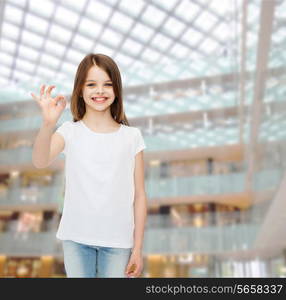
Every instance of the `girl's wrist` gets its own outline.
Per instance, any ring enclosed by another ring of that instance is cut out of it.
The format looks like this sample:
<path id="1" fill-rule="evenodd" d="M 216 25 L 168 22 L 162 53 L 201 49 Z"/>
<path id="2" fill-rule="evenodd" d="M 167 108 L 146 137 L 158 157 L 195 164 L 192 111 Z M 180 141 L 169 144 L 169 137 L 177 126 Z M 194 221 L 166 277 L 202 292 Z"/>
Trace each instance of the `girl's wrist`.
<path id="1" fill-rule="evenodd" d="M 140 253 L 140 255 L 142 251 L 141 247 L 135 247 L 132 249 L 132 253 Z"/>
<path id="2" fill-rule="evenodd" d="M 56 123 L 55 122 L 51 122 L 47 121 L 44 120 L 42 123 L 42 127 L 48 128 L 52 128 L 53 129 L 56 125 Z"/>

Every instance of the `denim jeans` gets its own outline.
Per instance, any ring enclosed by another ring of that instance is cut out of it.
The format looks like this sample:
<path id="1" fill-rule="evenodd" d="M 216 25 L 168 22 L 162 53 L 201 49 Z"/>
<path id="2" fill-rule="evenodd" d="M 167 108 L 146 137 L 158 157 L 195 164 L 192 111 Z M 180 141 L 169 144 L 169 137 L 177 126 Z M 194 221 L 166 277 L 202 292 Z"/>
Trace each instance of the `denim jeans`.
<path id="1" fill-rule="evenodd" d="M 83 244 L 70 240 L 63 240 L 62 243 L 63 247 L 64 259 L 64 263 L 66 274 L 68 278 L 73 277 L 93 278 L 98 277 L 105 278 L 112 277 L 116 278 L 123 277 L 127 277 L 125 274 L 126 269 L 131 253 L 131 248 L 117 248 L 97 246 Z"/>

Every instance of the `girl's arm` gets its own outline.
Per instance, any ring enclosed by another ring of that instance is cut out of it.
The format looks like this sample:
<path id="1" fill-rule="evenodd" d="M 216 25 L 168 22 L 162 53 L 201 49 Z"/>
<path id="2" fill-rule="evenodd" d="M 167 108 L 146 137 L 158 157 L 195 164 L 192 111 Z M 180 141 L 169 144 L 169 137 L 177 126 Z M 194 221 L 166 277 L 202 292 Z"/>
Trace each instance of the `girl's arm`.
<path id="1" fill-rule="evenodd" d="M 134 176 L 135 188 L 134 211 L 135 224 L 134 235 L 134 244 L 132 252 L 136 251 L 137 252 L 141 253 L 143 245 L 144 232 L 146 219 L 147 215 L 147 199 L 145 191 L 144 176 L 144 168 L 143 151 L 140 151 L 135 158 L 135 169 Z"/>
<path id="2" fill-rule="evenodd" d="M 147 213 L 147 202 L 145 190 L 144 185 L 144 170 L 143 151 L 140 151 L 135 157 L 135 170 L 134 174 L 135 186 L 134 212 L 134 219 L 135 224 L 134 233 L 134 243 L 132 251 L 128 264 L 126 268 L 126 275 L 129 277 L 139 277 L 143 269 L 143 262 L 142 253 L 144 232 Z"/>
<path id="3" fill-rule="evenodd" d="M 40 168 L 45 167 L 48 165 L 50 151 L 51 139 L 53 132 L 55 126 L 52 124 L 47 124 L 43 122 L 43 123 L 36 137 L 33 147 L 32 156 L 32 160 L 33 164 L 36 168 Z"/>
<path id="4" fill-rule="evenodd" d="M 65 108 L 67 102 L 63 95 L 59 95 L 53 99 L 51 96 L 51 92 L 56 86 L 50 86 L 46 89 L 46 85 L 42 85 L 40 89 L 40 95 L 38 96 L 33 93 L 31 93 L 32 98 L 36 101 L 41 110 L 43 121 L 42 125 L 35 140 L 33 147 L 32 156 L 32 161 L 33 165 L 37 168 L 44 168 L 48 166 L 59 153 L 63 150 L 64 146 L 64 139 L 61 135 L 57 133 L 53 133 L 54 128 L 60 116 Z"/>
<path id="5" fill-rule="evenodd" d="M 32 160 L 33 164 L 36 168 L 44 168 L 48 167 L 55 158 L 63 149 L 65 145 L 64 139 L 61 135 L 57 133 L 53 133 L 55 125 L 51 124 L 47 124 L 43 122 L 43 123 L 38 133 L 33 146 L 32 156 Z"/>

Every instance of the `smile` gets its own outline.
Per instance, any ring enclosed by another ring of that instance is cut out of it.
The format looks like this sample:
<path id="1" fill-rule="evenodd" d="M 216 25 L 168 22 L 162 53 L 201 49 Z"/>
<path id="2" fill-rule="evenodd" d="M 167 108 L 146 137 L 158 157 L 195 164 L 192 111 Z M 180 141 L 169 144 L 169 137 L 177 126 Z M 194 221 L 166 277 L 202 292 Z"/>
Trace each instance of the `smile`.
<path id="1" fill-rule="evenodd" d="M 91 98 L 94 102 L 98 103 L 102 103 L 106 101 L 108 99 L 105 97 L 93 97 Z"/>

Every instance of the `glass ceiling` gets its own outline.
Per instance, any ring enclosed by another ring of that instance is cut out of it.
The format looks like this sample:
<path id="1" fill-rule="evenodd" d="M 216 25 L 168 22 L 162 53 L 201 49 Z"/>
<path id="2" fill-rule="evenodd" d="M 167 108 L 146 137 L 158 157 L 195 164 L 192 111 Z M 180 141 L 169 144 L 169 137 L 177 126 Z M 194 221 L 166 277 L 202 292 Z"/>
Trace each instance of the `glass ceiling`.
<path id="1" fill-rule="evenodd" d="M 121 69 L 124 86 L 133 86 L 215 75 L 226 73 L 237 72 L 237 42 L 240 35 L 239 30 L 241 0 L 194 0 L 148 1 L 138 0 L 134 1 L 124 0 L 115 1 L 107 0 L 102 1 L 86 0 L 41 0 L 6 0 L 1 2 L 3 14 L 1 29 L 0 59 L 1 63 L 0 76 L 1 102 L 14 101 L 27 99 L 27 92 L 34 90 L 43 82 L 56 84 L 58 92 L 70 94 L 77 65 L 88 52 L 104 53 L 113 57 Z M 257 8 L 257 4 L 253 2 L 250 7 Z M 15 83 L 18 88 L 15 92 Z M 253 21 L 257 21 L 256 16 Z"/>

